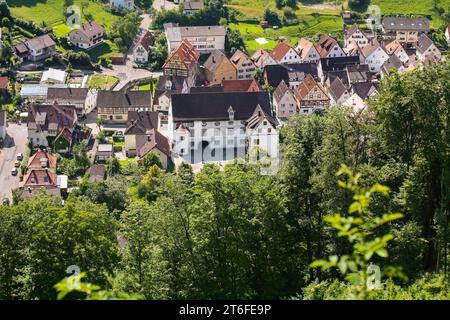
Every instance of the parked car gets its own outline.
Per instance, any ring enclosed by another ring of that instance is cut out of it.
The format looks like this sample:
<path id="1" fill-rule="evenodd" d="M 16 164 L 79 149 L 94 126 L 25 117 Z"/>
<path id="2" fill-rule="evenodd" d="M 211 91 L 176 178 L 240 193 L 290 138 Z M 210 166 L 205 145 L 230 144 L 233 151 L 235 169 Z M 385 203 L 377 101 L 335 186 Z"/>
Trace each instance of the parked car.
<path id="1" fill-rule="evenodd" d="M 11 171 L 11 173 L 14 177 L 15 176 L 19 173 L 18 172 L 17 168 L 13 168 Z"/>
<path id="2" fill-rule="evenodd" d="M 20 161 L 16 160 L 14 164 L 14 165 L 16 168 L 20 167 Z"/>
<path id="3" fill-rule="evenodd" d="M 22 161 L 23 159 L 23 154 L 22 153 L 18 153 L 17 156 L 17 160 Z"/>

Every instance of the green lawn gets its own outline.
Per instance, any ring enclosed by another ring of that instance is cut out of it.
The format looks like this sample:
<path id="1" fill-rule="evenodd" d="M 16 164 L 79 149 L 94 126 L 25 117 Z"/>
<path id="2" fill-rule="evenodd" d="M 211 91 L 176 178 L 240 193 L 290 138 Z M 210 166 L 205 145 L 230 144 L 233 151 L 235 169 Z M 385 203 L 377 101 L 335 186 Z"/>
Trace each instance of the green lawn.
<path id="1" fill-rule="evenodd" d="M 86 51 L 86 52 L 90 57 L 92 61 L 96 62 L 98 61 L 100 57 L 110 57 L 115 54 L 119 52 L 119 50 L 116 45 L 112 42 L 108 40 L 105 41 L 105 42 L 100 45 L 96 47 Z"/>
<path id="2" fill-rule="evenodd" d="M 317 34 L 327 32 L 338 36 L 342 29 L 342 22 L 340 17 L 331 15 L 322 15 L 317 18 L 308 15 L 300 17 L 299 24 L 294 26 L 286 26 L 275 30 L 271 28 L 264 29 L 255 23 L 240 23 L 236 24 L 232 23 L 229 26 L 234 29 L 238 29 L 243 37 L 250 55 L 260 47 L 270 50 L 277 44 L 276 39 L 280 36 L 285 36 L 291 45 L 295 45 L 301 37 L 311 38 Z M 264 37 L 269 42 L 264 45 L 259 45 L 254 39 Z"/>
<path id="3" fill-rule="evenodd" d="M 390 14 L 403 14 L 426 15 L 430 15 L 432 18 L 430 22 L 431 27 L 438 28 L 446 24 L 445 22 L 438 14 L 433 8 L 434 0 L 371 0 L 371 5 L 375 5 L 379 6 L 383 15 Z M 450 0 L 440 0 L 440 4 L 437 6 L 443 8 L 447 13 L 450 7 Z"/>
<path id="4" fill-rule="evenodd" d="M 61 24 L 60 24 L 53 26 L 53 33 L 54 33 L 56 37 L 60 38 L 68 36 L 68 34 L 74 29 L 69 27 L 65 24 L 63 23 Z"/>
<path id="5" fill-rule="evenodd" d="M 265 29 L 261 28 L 258 23 L 262 19 L 265 8 L 269 8 L 278 12 L 280 19 L 283 15 L 283 11 L 276 8 L 275 0 L 230 0 L 227 5 L 239 11 L 240 13 L 237 18 L 239 22 L 230 24 L 231 28 L 239 30 L 243 37 L 250 55 L 259 48 L 270 50 L 277 44 L 276 39 L 280 36 L 286 37 L 289 43 L 293 45 L 302 37 L 310 38 L 320 33 L 333 33 L 336 35 L 342 31 L 342 20 L 340 16 L 340 6 L 326 4 L 324 5 L 308 5 L 299 3 L 297 10 L 295 11 L 299 24 L 292 26 L 285 26 L 275 30 L 271 28 Z M 260 46 L 254 39 L 264 37 L 269 43 Z M 315 12 L 320 14 L 316 19 L 310 14 Z"/>
<path id="6" fill-rule="evenodd" d="M 53 26 L 65 23 L 64 8 L 64 0 L 6 0 L 11 9 L 13 16 L 15 16 L 26 20 L 33 21 L 39 25 L 43 22 L 48 26 Z M 73 0 L 74 5 L 81 7 L 82 1 L 88 4 L 83 10 L 82 15 L 82 22 L 86 22 L 89 20 L 93 20 L 109 29 L 115 21 L 119 18 L 105 10 L 104 6 L 98 1 L 91 0 Z"/>
<path id="7" fill-rule="evenodd" d="M 87 87 L 90 88 L 94 88 L 106 90 L 109 90 L 118 80 L 116 77 L 112 76 L 97 74 L 89 76 L 87 83 Z"/>

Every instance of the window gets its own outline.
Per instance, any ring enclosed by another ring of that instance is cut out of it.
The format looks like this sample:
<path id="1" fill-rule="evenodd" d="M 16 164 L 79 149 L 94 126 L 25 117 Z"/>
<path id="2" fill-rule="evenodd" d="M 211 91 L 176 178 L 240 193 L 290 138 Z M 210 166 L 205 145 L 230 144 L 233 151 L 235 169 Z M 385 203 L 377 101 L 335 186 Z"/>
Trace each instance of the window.
<path id="1" fill-rule="evenodd" d="M 184 138 L 184 136 L 180 136 L 180 141 L 184 141 L 185 136 Z"/>
<path id="2" fill-rule="evenodd" d="M 180 154 L 183 155 L 184 154 L 184 150 L 182 147 L 180 150 Z"/>

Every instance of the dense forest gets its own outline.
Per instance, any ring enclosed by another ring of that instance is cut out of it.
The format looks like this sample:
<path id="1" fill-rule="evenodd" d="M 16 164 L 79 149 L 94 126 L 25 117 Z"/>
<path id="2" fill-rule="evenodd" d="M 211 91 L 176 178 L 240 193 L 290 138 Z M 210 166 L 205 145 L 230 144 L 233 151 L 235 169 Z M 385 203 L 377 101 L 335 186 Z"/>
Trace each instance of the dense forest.
<path id="1" fill-rule="evenodd" d="M 63 204 L 48 195 L 0 208 L 0 299 L 56 299 L 57 293 L 54 286 L 67 276 L 66 269 L 76 264 L 87 276 L 82 280 L 97 285 L 113 295 L 127 294 L 146 299 L 225 298 L 254 299 L 333 299 L 337 298 L 398 299 L 450 298 L 448 260 L 450 191 L 450 66 L 448 62 L 401 75 L 394 74 L 382 80 L 379 95 L 365 112 L 359 113 L 343 108 L 333 108 L 323 115 L 295 115 L 282 130 L 283 157 L 277 175 L 261 175 L 261 165 L 241 163 L 228 164 L 223 170 L 214 165 L 207 165 L 195 176 L 189 165 L 182 165 L 173 172 L 164 172 L 156 159 L 134 173 L 131 179 L 138 183 L 138 197 L 131 197 L 127 192 L 130 179 L 125 179 L 117 168 L 111 171 L 106 182 L 84 183 Z M 365 269 L 370 262 L 382 270 L 382 287 L 371 291 L 359 287 L 355 279 L 368 276 Z"/>

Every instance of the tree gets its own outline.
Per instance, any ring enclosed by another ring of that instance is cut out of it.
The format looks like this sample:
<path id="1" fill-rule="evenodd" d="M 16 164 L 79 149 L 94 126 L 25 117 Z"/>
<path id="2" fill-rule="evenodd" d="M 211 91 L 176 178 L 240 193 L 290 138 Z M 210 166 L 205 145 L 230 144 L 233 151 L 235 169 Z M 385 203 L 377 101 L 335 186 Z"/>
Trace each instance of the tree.
<path id="1" fill-rule="evenodd" d="M 164 169 L 161 161 L 160 158 L 157 153 L 153 150 L 146 154 L 142 160 L 142 165 L 144 170 L 147 171 L 152 167 L 156 165 L 158 167 L 161 169 Z"/>
<path id="2" fill-rule="evenodd" d="M 342 215 L 338 213 L 325 217 L 324 220 L 337 230 L 339 237 L 346 237 L 353 247 L 353 252 L 348 255 L 339 256 L 335 255 L 330 256 L 327 260 L 318 260 L 312 263 L 311 267 L 321 267 L 325 272 L 331 268 L 338 268 L 345 278 L 351 285 L 352 298 L 362 299 L 366 299 L 371 288 L 368 285 L 371 272 L 369 262 L 376 256 L 383 258 L 388 257 L 387 245 L 393 239 L 393 235 L 388 233 L 380 236 L 377 231 L 386 224 L 403 217 L 401 213 L 391 213 L 385 214 L 381 217 L 373 216 L 370 211 L 370 204 L 372 199 L 377 193 L 387 196 L 389 191 L 388 187 L 376 184 L 369 189 L 362 188 L 360 185 L 361 176 L 352 172 L 347 166 L 343 165 L 336 176 L 344 176 L 345 179 L 339 181 L 339 186 L 352 192 L 354 201 L 348 208 L 348 215 Z M 389 274 L 401 276 L 401 271 L 390 269 Z"/>
<path id="3" fill-rule="evenodd" d="M 267 9 L 265 9 L 263 18 L 266 21 L 271 25 L 278 25 L 280 24 L 280 20 L 278 14 L 274 11 L 270 10 L 268 7 Z"/>
<path id="4" fill-rule="evenodd" d="M 140 27 L 141 19 L 138 15 L 133 12 L 129 12 L 122 18 L 117 20 L 113 25 L 111 29 L 112 30 L 110 36 L 113 40 L 115 44 L 119 47 L 119 49 L 125 52 L 130 47 L 138 32 Z"/>
<path id="5" fill-rule="evenodd" d="M 230 52 L 232 54 L 237 50 L 246 51 L 246 48 L 245 43 L 239 31 L 238 30 L 234 30 L 230 28 L 227 28 L 226 35 L 226 40 L 225 44 L 226 50 Z"/>
<path id="6" fill-rule="evenodd" d="M 113 273 L 113 267 L 117 261 L 117 243 L 115 233 L 115 223 L 103 205 L 95 205 L 87 201 L 69 200 L 63 208 L 56 198 L 42 195 L 32 200 L 22 202 L 5 210 L 0 207 L 0 214 L 2 218 L 0 229 L 2 252 L 9 252 L 0 258 L 1 296 L 7 299 L 17 298 L 28 299 L 54 299 L 56 293 L 52 285 L 64 277 L 69 266 L 76 266 L 89 273 L 88 279 L 104 286 L 107 284 L 106 275 Z"/>
<path id="7" fill-rule="evenodd" d="M 119 161 L 116 157 L 112 157 L 107 161 L 108 175 L 109 176 L 111 176 L 120 173 L 120 165 Z"/>

